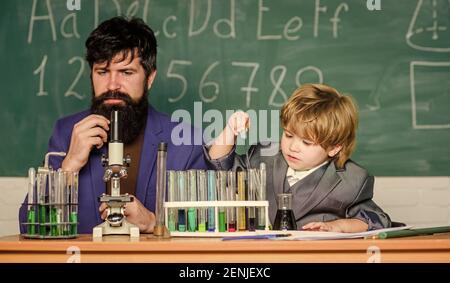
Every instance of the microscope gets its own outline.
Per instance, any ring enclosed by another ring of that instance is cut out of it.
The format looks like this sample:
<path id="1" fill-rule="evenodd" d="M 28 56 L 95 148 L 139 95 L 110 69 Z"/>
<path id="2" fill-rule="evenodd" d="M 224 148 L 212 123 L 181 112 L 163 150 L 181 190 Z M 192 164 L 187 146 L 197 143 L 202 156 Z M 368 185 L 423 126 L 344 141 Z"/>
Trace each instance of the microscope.
<path id="1" fill-rule="evenodd" d="M 99 201 L 107 203 L 107 217 L 103 223 L 93 228 L 93 238 L 100 238 L 104 235 L 129 235 L 134 238 L 139 236 L 139 228 L 135 225 L 128 222 L 124 213 L 124 207 L 127 202 L 133 202 L 133 197 L 127 194 L 123 195 L 120 194 L 120 179 L 127 177 L 127 168 L 131 162 L 131 158 L 129 156 L 123 157 L 123 150 L 124 146 L 121 140 L 121 134 L 122 134 L 119 114 L 119 110 L 113 110 L 111 114 L 110 133 L 110 139 L 108 145 L 108 156 L 102 155 L 102 165 L 106 168 L 103 179 L 106 182 L 110 181 L 111 187 L 111 195 L 104 194 L 99 197 Z"/>

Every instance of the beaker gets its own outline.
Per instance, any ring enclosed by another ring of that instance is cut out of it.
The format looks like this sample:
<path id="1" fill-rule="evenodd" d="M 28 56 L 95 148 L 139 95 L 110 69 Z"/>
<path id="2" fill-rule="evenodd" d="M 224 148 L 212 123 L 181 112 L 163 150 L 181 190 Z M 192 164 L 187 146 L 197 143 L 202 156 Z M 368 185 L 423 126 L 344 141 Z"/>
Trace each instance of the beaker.
<path id="1" fill-rule="evenodd" d="M 277 198 L 277 202 L 278 208 L 273 228 L 275 230 L 297 230 L 296 220 L 292 208 L 292 194 L 278 194 Z"/>

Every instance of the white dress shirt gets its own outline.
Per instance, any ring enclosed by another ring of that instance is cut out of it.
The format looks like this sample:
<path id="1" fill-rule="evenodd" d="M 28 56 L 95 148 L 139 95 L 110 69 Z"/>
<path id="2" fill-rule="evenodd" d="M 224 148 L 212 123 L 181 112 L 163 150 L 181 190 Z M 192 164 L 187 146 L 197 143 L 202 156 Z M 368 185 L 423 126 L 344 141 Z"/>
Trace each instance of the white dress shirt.
<path id="1" fill-rule="evenodd" d="M 330 161 L 326 161 L 321 164 L 313 168 L 308 170 L 300 171 L 295 170 L 288 166 L 286 177 L 290 187 L 291 187 L 296 183 L 310 174 L 320 167 L 324 165 Z"/>

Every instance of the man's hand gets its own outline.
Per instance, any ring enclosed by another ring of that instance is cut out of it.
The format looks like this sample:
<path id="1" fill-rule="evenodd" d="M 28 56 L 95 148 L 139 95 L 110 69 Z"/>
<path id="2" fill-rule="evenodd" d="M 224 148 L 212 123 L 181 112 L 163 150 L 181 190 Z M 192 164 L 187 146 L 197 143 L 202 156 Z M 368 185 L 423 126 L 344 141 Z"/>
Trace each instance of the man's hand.
<path id="1" fill-rule="evenodd" d="M 100 149 L 107 140 L 107 132 L 109 129 L 109 120 L 100 115 L 91 114 L 77 123 L 73 128 L 69 150 L 61 166 L 62 170 L 67 171 L 78 172 L 87 163 L 91 149 L 95 146 Z"/>
<path id="2" fill-rule="evenodd" d="M 155 214 L 147 209 L 137 198 L 133 196 L 133 201 L 126 203 L 124 211 L 124 216 L 125 214 L 127 221 L 139 227 L 140 233 L 152 233 L 156 222 Z M 101 218 L 104 220 L 107 216 L 107 207 L 106 203 L 102 203 L 99 208 L 99 212 L 101 213 Z"/>
<path id="3" fill-rule="evenodd" d="M 326 222 L 312 222 L 307 224 L 302 227 L 303 230 L 320 231 L 335 232 L 350 233 L 354 233 L 367 231 L 368 227 L 368 224 L 358 219 L 339 219 L 334 221 Z"/>

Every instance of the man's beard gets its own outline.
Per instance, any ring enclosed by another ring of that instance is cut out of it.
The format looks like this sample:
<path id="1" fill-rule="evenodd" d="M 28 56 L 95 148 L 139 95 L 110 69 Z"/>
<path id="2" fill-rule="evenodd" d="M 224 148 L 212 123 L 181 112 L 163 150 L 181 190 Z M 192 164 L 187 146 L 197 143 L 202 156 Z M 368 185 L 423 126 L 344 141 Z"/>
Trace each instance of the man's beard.
<path id="1" fill-rule="evenodd" d="M 144 92 L 141 98 L 136 102 L 132 100 L 130 96 L 123 92 L 117 91 L 108 91 L 103 93 L 98 97 L 93 96 L 91 102 L 91 113 L 101 115 L 110 120 L 111 118 L 111 113 L 113 110 L 117 110 L 121 111 L 120 119 L 119 123 L 121 124 L 122 133 L 121 135 L 123 144 L 129 144 L 140 134 L 141 130 L 145 127 L 147 118 L 148 109 L 148 105 L 146 92 Z M 121 99 L 124 104 L 109 105 L 104 103 L 108 99 Z M 145 90 L 148 90 L 145 85 Z"/>

